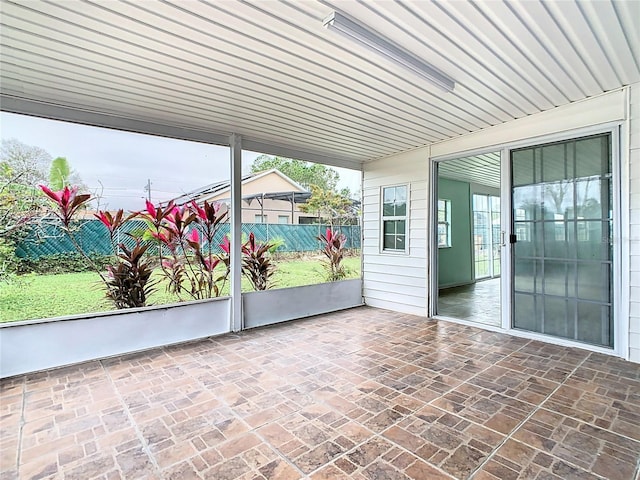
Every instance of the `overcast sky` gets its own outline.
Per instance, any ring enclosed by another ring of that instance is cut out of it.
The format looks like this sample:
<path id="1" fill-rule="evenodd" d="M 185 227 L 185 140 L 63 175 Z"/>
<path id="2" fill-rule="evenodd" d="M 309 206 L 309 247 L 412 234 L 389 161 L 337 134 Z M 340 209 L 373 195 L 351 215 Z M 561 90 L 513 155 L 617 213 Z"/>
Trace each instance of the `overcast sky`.
<path id="1" fill-rule="evenodd" d="M 2 139 L 15 138 L 25 144 L 43 148 L 53 157 L 66 157 L 72 169 L 78 172 L 83 181 L 94 193 L 102 191 L 101 208 L 136 210 L 143 208 L 143 200 L 148 193 L 143 189 L 150 178 L 152 199 L 155 202 L 172 198 L 210 183 L 230 179 L 229 148 L 79 125 L 6 113 L 0 115 L 0 132 Z M 353 193 L 360 190 L 360 172 L 336 168 L 340 175 L 340 188 L 349 187 Z M 243 173 L 248 172 L 253 161 L 260 153 L 243 151 Z"/>

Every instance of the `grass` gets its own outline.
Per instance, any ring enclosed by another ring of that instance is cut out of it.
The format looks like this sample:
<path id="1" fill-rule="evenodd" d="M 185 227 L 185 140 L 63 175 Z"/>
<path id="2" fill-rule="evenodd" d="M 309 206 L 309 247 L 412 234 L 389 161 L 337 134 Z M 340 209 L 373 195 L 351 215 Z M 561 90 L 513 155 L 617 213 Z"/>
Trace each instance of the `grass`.
<path id="1" fill-rule="evenodd" d="M 18 277 L 10 283 L 0 285 L 0 322 L 8 322 L 32 319 L 47 318 L 84 313 L 113 310 L 114 308 L 104 294 L 104 290 L 97 274 L 92 272 L 49 275 L 26 275 Z M 277 270 L 273 278 L 275 288 L 281 288 L 314 284 L 324 282 L 325 271 L 319 258 L 297 260 L 277 261 Z M 160 283 L 155 293 L 150 296 L 149 304 L 159 305 L 178 301 L 177 297 L 165 291 L 164 284 Z M 360 257 L 348 257 L 343 262 L 350 274 L 348 278 L 357 278 L 360 274 Z M 242 285 L 243 291 L 251 291 L 249 284 L 244 278 Z"/>

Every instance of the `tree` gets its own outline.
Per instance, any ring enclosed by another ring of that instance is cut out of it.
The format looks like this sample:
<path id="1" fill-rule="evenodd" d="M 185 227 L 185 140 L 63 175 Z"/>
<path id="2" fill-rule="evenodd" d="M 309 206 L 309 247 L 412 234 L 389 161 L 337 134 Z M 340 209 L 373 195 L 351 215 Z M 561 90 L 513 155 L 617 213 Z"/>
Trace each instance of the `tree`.
<path id="1" fill-rule="evenodd" d="M 257 173 L 273 169 L 278 170 L 306 188 L 310 188 L 313 184 L 324 190 L 335 190 L 340 177 L 338 172 L 327 166 L 283 157 L 264 155 L 257 157 L 251 167 L 251 173 Z"/>
<path id="2" fill-rule="evenodd" d="M 25 226 L 39 214 L 44 203 L 37 185 L 45 182 L 47 177 L 46 172 L 47 166 L 51 160 L 51 155 L 41 148 L 27 145 L 15 139 L 3 140 L 0 155 L 0 237 L 6 237 L 13 236 L 20 228 Z"/>
<path id="3" fill-rule="evenodd" d="M 311 197 L 304 204 L 300 205 L 300 210 L 306 213 L 314 213 L 321 217 L 326 219 L 332 228 L 334 224 L 334 221 L 347 215 L 348 209 L 352 202 L 348 197 L 334 191 L 321 189 L 315 185 L 311 185 Z"/>
<path id="4" fill-rule="evenodd" d="M 40 147 L 27 145 L 14 138 L 10 139 L 3 139 L 0 154 L 0 180 L 4 183 L 12 182 L 17 184 L 29 186 L 35 188 L 39 184 L 45 183 L 47 179 L 47 170 L 52 158 L 50 154 Z"/>
<path id="5" fill-rule="evenodd" d="M 7 165 L 3 164 L 0 167 L 0 176 L 2 179 L 0 182 L 0 237 L 7 237 L 12 234 L 25 225 L 36 215 L 42 203 L 42 201 L 34 187 L 23 185 L 17 182 L 20 177 L 20 173 L 14 173 Z"/>
<path id="6" fill-rule="evenodd" d="M 14 254 L 16 242 L 20 240 L 20 235 L 26 226 L 41 216 L 44 200 L 37 189 L 37 185 L 46 181 L 46 168 L 51 159 L 51 155 L 41 148 L 27 145 L 15 139 L 3 139 L 0 151 L 0 282 L 7 281 L 11 276 L 16 260 Z"/>
<path id="7" fill-rule="evenodd" d="M 56 157 L 51 163 L 49 174 L 49 188 L 56 191 L 62 190 L 66 186 L 70 186 L 69 179 L 71 171 L 68 161 L 65 157 Z"/>
<path id="8" fill-rule="evenodd" d="M 56 157 L 51 163 L 49 173 L 49 187 L 53 190 L 58 191 L 63 190 L 64 187 L 76 186 L 81 191 L 86 191 L 87 187 L 83 183 L 78 173 L 73 170 L 65 157 Z"/>

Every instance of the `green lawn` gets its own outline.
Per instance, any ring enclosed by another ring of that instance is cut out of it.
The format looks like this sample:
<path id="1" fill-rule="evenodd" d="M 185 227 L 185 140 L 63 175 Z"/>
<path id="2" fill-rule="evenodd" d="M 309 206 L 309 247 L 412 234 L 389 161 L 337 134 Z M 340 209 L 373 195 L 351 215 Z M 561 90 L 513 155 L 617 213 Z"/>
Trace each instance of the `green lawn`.
<path id="1" fill-rule="evenodd" d="M 50 275 L 27 275 L 19 277 L 11 283 L 0 285 L 0 322 L 7 322 L 23 320 L 54 317 L 91 312 L 113 310 L 112 304 L 105 297 L 102 285 L 97 274 L 91 272 Z M 275 288 L 281 288 L 322 283 L 326 274 L 320 260 L 307 260 L 276 261 L 278 269 L 273 278 Z M 149 304 L 159 305 L 179 301 L 175 296 L 166 292 L 163 283 L 160 283 L 155 293 L 149 298 Z M 342 261 L 350 273 L 349 278 L 357 278 L 360 274 L 360 257 L 350 257 Z M 249 284 L 243 278 L 243 291 L 250 291 Z"/>

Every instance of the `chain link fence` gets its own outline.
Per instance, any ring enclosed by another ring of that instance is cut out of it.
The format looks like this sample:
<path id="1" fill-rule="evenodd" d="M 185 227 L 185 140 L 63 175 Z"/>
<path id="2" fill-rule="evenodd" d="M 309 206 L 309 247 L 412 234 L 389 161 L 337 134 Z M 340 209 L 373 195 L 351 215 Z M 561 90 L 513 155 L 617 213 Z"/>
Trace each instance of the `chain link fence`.
<path id="1" fill-rule="evenodd" d="M 254 224 L 256 223 L 242 224 L 243 242 L 252 231 L 258 241 L 262 243 L 270 241 L 283 241 L 277 252 L 306 252 L 320 250 L 320 245 L 316 237 L 327 230 L 327 225 Z M 76 252 L 73 245 L 64 231 L 54 224 L 34 227 L 16 249 L 16 255 L 21 258 L 36 259 L 42 257 Z M 106 255 L 111 254 L 112 250 L 107 229 L 99 220 L 82 220 L 75 225 L 73 233 L 77 241 L 87 254 Z M 147 227 L 143 221 L 131 220 L 119 229 L 116 240 L 129 248 L 136 244 L 131 235 L 139 238 Z M 334 229 L 344 233 L 347 239 L 346 248 L 353 249 L 360 249 L 360 225 L 346 225 L 344 226 L 335 226 Z M 217 232 L 214 243 L 216 250 L 229 231 L 229 224 L 223 224 Z"/>

